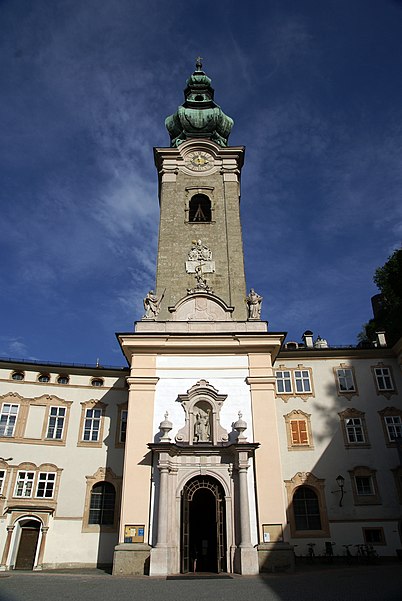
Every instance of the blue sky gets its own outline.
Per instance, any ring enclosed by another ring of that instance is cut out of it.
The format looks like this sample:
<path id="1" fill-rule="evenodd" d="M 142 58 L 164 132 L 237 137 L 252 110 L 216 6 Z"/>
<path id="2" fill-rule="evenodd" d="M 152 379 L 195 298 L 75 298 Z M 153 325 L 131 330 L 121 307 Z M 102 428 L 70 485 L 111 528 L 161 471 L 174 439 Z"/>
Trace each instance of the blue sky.
<path id="1" fill-rule="evenodd" d="M 370 296 L 376 292 L 372 274 L 402 242 L 402 3 L 395 0 L 289 0 L 241 1 L 84 0 L 4 0 L 0 2 L 0 197 L 1 209 L 0 232 L 0 356 L 66 362 L 124 365 L 114 332 L 131 330 L 142 314 L 142 297 L 154 286 L 158 220 L 157 177 L 153 162 L 153 147 L 170 145 L 163 121 L 182 101 L 185 81 L 194 68 L 194 59 L 200 53 L 216 91 L 215 99 L 235 121 L 229 143 L 247 146 L 242 179 L 242 214 L 247 283 L 264 296 L 263 315 L 273 331 L 288 331 L 288 340 L 299 340 L 306 328 L 328 339 L 330 344 L 354 344 L 363 323 L 371 317 Z"/>

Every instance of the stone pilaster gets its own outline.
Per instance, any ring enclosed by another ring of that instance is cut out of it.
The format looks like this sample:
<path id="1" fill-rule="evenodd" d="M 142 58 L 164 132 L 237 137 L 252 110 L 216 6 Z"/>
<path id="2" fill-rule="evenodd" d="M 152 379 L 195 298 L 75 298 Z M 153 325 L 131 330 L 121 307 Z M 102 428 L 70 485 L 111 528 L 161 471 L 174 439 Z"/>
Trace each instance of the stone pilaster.
<path id="1" fill-rule="evenodd" d="M 0 566 L 0 571 L 5 571 L 7 567 L 7 560 L 9 552 L 11 541 L 12 535 L 14 528 L 14 526 L 7 526 L 7 536 L 4 547 Z"/>

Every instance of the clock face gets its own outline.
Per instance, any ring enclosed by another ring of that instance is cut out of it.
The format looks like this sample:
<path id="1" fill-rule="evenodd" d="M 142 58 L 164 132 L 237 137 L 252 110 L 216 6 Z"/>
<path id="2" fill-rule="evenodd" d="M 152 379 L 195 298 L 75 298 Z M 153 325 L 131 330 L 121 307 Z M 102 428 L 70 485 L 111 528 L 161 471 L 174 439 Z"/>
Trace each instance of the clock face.
<path id="1" fill-rule="evenodd" d="M 202 171 L 210 168 L 213 164 L 213 160 L 212 156 L 208 153 L 203 151 L 194 151 L 188 155 L 186 163 L 188 167 L 192 170 L 197 171 Z"/>

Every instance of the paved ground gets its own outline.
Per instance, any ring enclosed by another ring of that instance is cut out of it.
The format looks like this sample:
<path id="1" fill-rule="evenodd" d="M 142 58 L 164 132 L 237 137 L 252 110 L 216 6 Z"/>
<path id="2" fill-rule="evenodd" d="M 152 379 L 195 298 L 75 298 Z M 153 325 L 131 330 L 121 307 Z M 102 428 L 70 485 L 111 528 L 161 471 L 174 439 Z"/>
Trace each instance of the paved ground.
<path id="1" fill-rule="evenodd" d="M 175 580 L 144 577 L 114 577 L 96 570 L 71 573 L 48 573 L 16 572 L 0 574 L 0 601 L 79 601 L 158 601 L 223 601 L 402 601 L 402 563 L 383 566 L 353 566 L 333 569 L 329 568 L 320 568 L 300 571 L 290 575 L 282 574 L 269 575 L 262 577 L 244 577 L 236 576 L 232 578 L 196 579 L 192 578 Z"/>

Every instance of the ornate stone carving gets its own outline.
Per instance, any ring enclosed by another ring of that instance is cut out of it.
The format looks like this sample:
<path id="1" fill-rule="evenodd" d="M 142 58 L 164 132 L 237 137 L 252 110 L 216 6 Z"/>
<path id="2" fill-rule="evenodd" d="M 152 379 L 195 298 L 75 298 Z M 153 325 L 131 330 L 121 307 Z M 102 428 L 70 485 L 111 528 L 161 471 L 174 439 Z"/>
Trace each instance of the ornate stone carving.
<path id="1" fill-rule="evenodd" d="M 202 277 L 201 272 L 201 267 L 200 265 L 196 267 L 196 273 L 195 277 L 197 282 L 196 286 L 193 288 L 188 288 L 187 291 L 188 294 L 194 294 L 200 292 L 204 292 L 208 293 L 213 294 L 213 290 L 211 288 L 208 284 L 206 279 Z"/>
<path id="2" fill-rule="evenodd" d="M 233 308 L 226 305 L 222 300 L 211 293 L 206 291 L 194 290 L 195 291 L 179 301 L 175 307 L 169 307 L 169 310 L 172 314 L 172 321 L 205 321 L 209 322 L 220 321 L 231 321 L 231 315 Z"/>
<path id="3" fill-rule="evenodd" d="M 160 442 L 170 442 L 169 432 L 171 431 L 173 426 L 172 422 L 168 420 L 168 412 L 166 411 L 164 415 L 164 420 L 161 422 L 159 427 L 162 433 L 163 433 Z"/>
<path id="4" fill-rule="evenodd" d="M 191 249 L 189 252 L 187 261 L 186 262 L 186 273 L 196 273 L 199 267 L 202 273 L 215 273 L 215 263 L 212 259 L 212 251 L 200 240 L 196 240 L 198 241 L 193 241 Z"/>
<path id="5" fill-rule="evenodd" d="M 246 442 L 247 438 L 244 434 L 244 432 L 247 428 L 247 424 L 242 418 L 242 414 L 240 410 L 238 413 L 238 420 L 233 424 L 233 428 L 238 432 L 237 442 Z"/>

